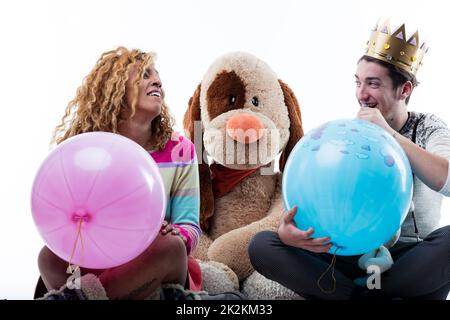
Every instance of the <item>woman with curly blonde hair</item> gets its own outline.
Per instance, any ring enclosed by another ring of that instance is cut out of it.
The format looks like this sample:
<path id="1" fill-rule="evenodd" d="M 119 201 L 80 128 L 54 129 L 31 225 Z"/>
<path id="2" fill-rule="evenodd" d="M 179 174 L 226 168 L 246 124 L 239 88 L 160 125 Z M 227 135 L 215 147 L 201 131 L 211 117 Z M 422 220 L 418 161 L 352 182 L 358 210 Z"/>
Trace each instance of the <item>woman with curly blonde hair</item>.
<path id="1" fill-rule="evenodd" d="M 55 128 L 54 141 L 59 143 L 77 134 L 95 131 L 102 131 L 120 133 L 120 129 L 131 117 L 144 110 L 136 109 L 139 101 L 139 94 L 148 95 L 143 91 L 139 92 L 139 86 L 149 79 L 152 68 L 156 73 L 156 85 L 160 90 L 161 105 L 154 110 L 156 113 L 154 119 L 144 117 L 144 122 L 151 121 L 151 126 L 145 125 L 145 130 L 149 131 L 148 140 L 143 142 L 148 148 L 149 144 L 158 149 L 162 149 L 172 133 L 173 120 L 163 99 L 164 92 L 157 72 L 154 68 L 154 61 L 156 57 L 154 53 L 145 53 L 138 50 L 130 50 L 120 47 L 115 50 L 103 53 L 94 68 L 84 80 L 82 86 L 78 88 L 76 96 L 68 105 L 61 124 Z"/>
<path id="2" fill-rule="evenodd" d="M 47 290 L 54 290 L 46 294 L 45 299 L 141 299 L 159 296 L 161 285 L 165 283 L 180 284 L 183 289 L 198 290 L 201 284 L 201 275 L 199 266 L 189 255 L 196 245 L 200 236 L 199 219 L 199 183 L 195 149 L 189 140 L 173 132 L 172 121 L 167 107 L 164 102 L 164 93 L 161 80 L 154 66 L 155 54 L 121 48 L 103 53 L 93 69 L 87 76 L 77 91 L 75 98 L 68 105 L 60 125 L 55 128 L 54 140 L 57 144 L 78 134 L 95 131 L 104 131 L 120 134 L 135 141 L 148 151 L 158 165 L 163 179 L 168 200 L 165 220 L 160 233 L 151 245 L 140 255 L 126 264 L 106 270 L 93 270 L 81 269 L 80 288 L 71 289 L 69 285 L 64 285 L 67 280 L 67 262 L 58 257 L 46 247 L 41 250 L 38 261 L 42 281 Z"/>

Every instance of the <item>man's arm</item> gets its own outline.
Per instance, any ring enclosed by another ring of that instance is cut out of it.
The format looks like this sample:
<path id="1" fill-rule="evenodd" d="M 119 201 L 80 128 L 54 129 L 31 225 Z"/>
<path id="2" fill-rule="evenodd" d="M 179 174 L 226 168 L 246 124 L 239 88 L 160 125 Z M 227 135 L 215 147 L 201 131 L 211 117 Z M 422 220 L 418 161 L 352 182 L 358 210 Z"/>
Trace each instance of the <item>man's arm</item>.
<path id="1" fill-rule="evenodd" d="M 448 179 L 449 167 L 449 163 L 448 159 L 444 157 L 431 152 L 432 150 L 426 150 L 420 147 L 407 138 L 401 135 L 391 128 L 390 129 L 389 133 L 391 133 L 400 144 L 407 155 L 414 173 L 423 183 L 433 190 L 438 192 L 442 190 Z"/>
<path id="2" fill-rule="evenodd" d="M 437 138 L 431 138 L 426 147 L 426 150 L 417 145 L 407 138 L 403 136 L 390 127 L 378 109 L 372 108 L 362 108 L 358 113 L 357 117 L 371 122 L 380 126 L 393 136 L 402 147 L 408 158 L 413 172 L 420 180 L 430 188 L 447 196 L 450 196 L 450 182 L 449 171 L 450 147 L 450 137 L 446 136 L 441 136 Z"/>

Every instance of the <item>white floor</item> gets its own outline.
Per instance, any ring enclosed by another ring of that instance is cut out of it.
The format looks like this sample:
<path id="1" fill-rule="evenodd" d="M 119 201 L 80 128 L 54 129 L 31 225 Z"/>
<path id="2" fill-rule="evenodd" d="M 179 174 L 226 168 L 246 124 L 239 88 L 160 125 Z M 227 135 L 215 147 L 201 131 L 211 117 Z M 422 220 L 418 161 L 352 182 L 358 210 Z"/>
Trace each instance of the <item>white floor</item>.
<path id="1" fill-rule="evenodd" d="M 39 251 L 43 244 L 40 237 L 34 229 L 34 225 L 22 226 L 15 229 L 10 226 L 12 230 L 18 230 L 22 232 L 14 232 L 14 236 L 4 238 L 5 233 L 0 234 L 2 246 L 0 269 L 0 300 L 5 299 L 32 299 L 35 286 L 39 273 L 36 262 Z M 450 300 L 450 293 L 447 299 Z M 446 224 L 450 224 L 447 219 Z"/>

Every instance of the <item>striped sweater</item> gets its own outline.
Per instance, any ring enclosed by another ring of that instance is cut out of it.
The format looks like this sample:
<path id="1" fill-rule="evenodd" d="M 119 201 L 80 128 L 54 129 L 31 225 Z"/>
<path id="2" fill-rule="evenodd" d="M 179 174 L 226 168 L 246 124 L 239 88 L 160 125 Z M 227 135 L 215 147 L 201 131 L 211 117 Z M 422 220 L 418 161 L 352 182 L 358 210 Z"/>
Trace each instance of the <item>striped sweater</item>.
<path id="1" fill-rule="evenodd" d="M 199 180 L 197 160 L 194 144 L 188 139 L 178 134 L 173 134 L 171 138 L 162 150 L 154 151 L 149 152 L 157 164 L 163 180 L 168 201 L 165 216 L 165 220 L 176 226 L 180 229 L 180 233 L 188 240 L 185 242 L 188 254 L 195 248 L 198 243 L 201 232 L 199 226 Z"/>

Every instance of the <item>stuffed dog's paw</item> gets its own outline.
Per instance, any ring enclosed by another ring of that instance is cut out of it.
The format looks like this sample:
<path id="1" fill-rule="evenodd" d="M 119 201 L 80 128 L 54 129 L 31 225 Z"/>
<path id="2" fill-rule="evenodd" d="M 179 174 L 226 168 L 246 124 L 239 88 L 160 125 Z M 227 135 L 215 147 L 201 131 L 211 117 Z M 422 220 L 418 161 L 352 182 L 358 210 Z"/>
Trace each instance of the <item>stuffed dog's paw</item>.
<path id="1" fill-rule="evenodd" d="M 361 269 L 366 270 L 371 266 L 374 265 L 378 266 L 380 268 L 380 272 L 382 273 L 390 269 L 394 263 L 391 255 L 389 251 L 386 247 L 382 246 L 374 250 L 361 256 L 358 261 L 358 265 Z"/>
<path id="2" fill-rule="evenodd" d="M 276 282 L 266 278 L 257 272 L 255 270 L 244 282 L 242 286 L 242 292 L 251 300 L 305 300 L 301 296 L 289 289 Z"/>
<path id="3" fill-rule="evenodd" d="M 203 262 L 199 261 L 200 266 L 202 271 L 203 283 L 203 289 L 209 293 L 213 294 L 217 294 L 222 292 L 233 291 L 239 290 L 239 282 L 237 277 L 233 271 L 227 266 L 221 263 L 213 261 Z"/>

